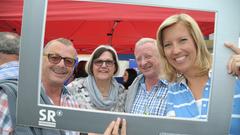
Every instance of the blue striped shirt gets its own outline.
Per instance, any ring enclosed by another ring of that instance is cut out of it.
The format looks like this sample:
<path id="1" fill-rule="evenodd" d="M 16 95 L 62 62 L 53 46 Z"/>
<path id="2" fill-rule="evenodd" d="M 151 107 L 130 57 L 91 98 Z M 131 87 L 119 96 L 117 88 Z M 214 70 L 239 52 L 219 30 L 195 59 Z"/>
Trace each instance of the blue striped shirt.
<path id="1" fill-rule="evenodd" d="M 208 106 L 210 89 L 211 79 L 209 78 L 205 86 L 202 94 L 201 105 L 201 109 L 198 109 L 195 98 L 194 98 L 192 93 L 190 89 L 185 82 L 175 83 L 169 87 L 169 91 L 167 101 L 167 108 L 166 115 L 169 116 L 182 117 L 189 118 L 206 119 L 207 117 Z M 240 134 L 240 83 L 239 81 L 238 86 L 238 87 L 235 91 L 234 102 L 231 125 L 230 134 L 231 134 L 235 135 Z"/>
<path id="2" fill-rule="evenodd" d="M 13 61 L 0 65 L 0 80 L 5 79 L 18 79 L 19 71 L 19 62 L 17 61 Z"/>
<path id="3" fill-rule="evenodd" d="M 240 80 L 238 79 L 237 78 L 235 87 L 234 100 L 233 104 L 232 119 L 231 124 L 230 133 L 235 134 L 240 134 Z"/>
<path id="4" fill-rule="evenodd" d="M 146 86 L 144 82 L 144 81 L 143 77 L 140 81 L 140 83 L 137 94 L 132 107 L 131 113 L 138 114 L 152 115 L 156 115 L 163 116 L 164 113 L 166 108 L 166 102 L 167 90 L 168 82 L 165 80 L 159 80 L 157 84 L 158 85 L 153 86 L 151 90 L 149 92 L 146 90 Z"/>

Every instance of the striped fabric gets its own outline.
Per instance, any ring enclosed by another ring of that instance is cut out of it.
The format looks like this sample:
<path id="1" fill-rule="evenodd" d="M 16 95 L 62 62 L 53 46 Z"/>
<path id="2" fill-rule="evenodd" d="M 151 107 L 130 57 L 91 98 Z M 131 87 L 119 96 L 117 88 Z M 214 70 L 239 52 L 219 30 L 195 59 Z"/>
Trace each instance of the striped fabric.
<path id="1" fill-rule="evenodd" d="M 0 134 L 8 134 L 13 131 L 12 127 L 12 123 L 10 115 L 8 106 L 8 102 L 7 95 L 2 91 L 0 91 Z M 7 79 L 18 79 L 19 66 L 19 62 L 17 61 L 13 61 L 11 62 L 10 62 L 0 65 L 0 80 Z"/>
<path id="2" fill-rule="evenodd" d="M 65 87 L 63 87 L 60 101 L 60 106 L 67 107 L 75 108 L 79 108 L 79 104 L 78 103 L 75 99 L 69 92 Z M 73 131 L 65 130 L 65 134 L 68 135 L 79 135 L 80 133 L 76 131 Z M 53 103 L 53 102 L 50 98 L 49 96 L 49 100 Z"/>
<path id="3" fill-rule="evenodd" d="M 19 67 L 19 62 L 17 61 L 11 61 L 13 62 L 9 62 L 1 65 L 0 68 L 0 80 L 5 79 L 18 79 Z"/>
<path id="4" fill-rule="evenodd" d="M 200 112 L 198 108 L 195 100 L 191 91 L 185 82 L 186 81 L 183 81 L 179 83 L 175 83 L 170 86 L 167 101 L 167 109 L 166 114 L 167 116 L 176 117 L 194 118 L 201 119 L 206 119 L 207 117 L 208 105 L 210 89 L 211 79 L 209 78 L 204 88 L 202 97 L 201 101 L 202 101 Z M 238 84 L 235 91 L 234 102 L 232 117 L 231 125 L 230 134 L 236 135 L 240 135 L 240 83 L 238 79 Z"/>
<path id="5" fill-rule="evenodd" d="M 79 108 L 79 104 L 78 103 L 75 99 L 69 92 L 66 88 L 65 85 L 62 90 L 60 102 L 60 106 L 67 107 L 75 108 Z M 51 103 L 54 104 L 54 103 L 50 97 L 48 97 Z"/>
<path id="6" fill-rule="evenodd" d="M 166 108 L 166 104 L 167 88 L 168 84 L 167 81 L 163 80 L 159 80 L 158 84 L 152 87 L 152 88 L 149 93 L 146 89 L 146 86 L 143 80 L 144 79 L 140 80 L 139 90 L 138 91 L 132 108 L 131 113 L 138 114 L 152 115 L 156 115 L 163 116 L 164 113 Z"/>
<path id="7" fill-rule="evenodd" d="M 79 108 L 79 104 L 78 103 L 75 99 L 64 86 L 63 92 L 62 90 L 61 101 L 60 105 L 64 107 L 66 107 Z"/>
<path id="8" fill-rule="evenodd" d="M 9 133 L 13 131 L 12 127 L 12 123 L 9 111 L 8 104 L 7 95 L 2 91 L 0 91 L 0 133 L 1 135 L 8 134 L 6 135 L 11 134 Z"/>

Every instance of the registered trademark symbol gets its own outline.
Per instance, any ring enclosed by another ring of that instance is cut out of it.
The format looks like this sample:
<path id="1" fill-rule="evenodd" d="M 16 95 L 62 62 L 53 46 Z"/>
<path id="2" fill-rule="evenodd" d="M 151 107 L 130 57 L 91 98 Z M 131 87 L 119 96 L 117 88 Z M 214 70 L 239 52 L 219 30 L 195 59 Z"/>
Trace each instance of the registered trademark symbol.
<path id="1" fill-rule="evenodd" d="M 61 117 L 63 114 L 63 112 L 61 110 L 57 110 L 56 113 L 57 116 Z"/>

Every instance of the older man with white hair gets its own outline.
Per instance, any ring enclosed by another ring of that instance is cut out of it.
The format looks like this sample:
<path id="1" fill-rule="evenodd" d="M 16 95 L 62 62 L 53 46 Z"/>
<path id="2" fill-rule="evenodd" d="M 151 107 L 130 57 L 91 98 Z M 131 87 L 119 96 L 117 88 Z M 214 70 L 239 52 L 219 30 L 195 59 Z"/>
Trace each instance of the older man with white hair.
<path id="1" fill-rule="evenodd" d="M 163 116 L 165 112 L 166 105 L 167 89 L 168 83 L 169 82 L 164 79 L 164 73 L 162 69 L 164 67 L 162 62 L 161 64 L 161 58 L 158 50 L 157 43 L 155 39 L 147 38 L 142 38 L 136 43 L 134 52 L 137 64 L 139 69 L 142 74 L 138 76 L 129 88 L 125 105 L 125 111 L 131 113 L 137 114 L 154 115 Z"/>

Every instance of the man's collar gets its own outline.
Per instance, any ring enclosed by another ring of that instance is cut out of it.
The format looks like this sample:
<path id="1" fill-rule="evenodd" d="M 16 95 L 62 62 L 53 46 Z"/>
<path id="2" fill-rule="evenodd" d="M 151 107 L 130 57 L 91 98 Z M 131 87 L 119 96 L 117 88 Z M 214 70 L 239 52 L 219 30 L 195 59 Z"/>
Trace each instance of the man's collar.
<path id="1" fill-rule="evenodd" d="M 159 79 L 157 85 L 161 85 L 162 83 L 166 85 L 168 85 L 168 81 L 167 80 Z M 142 84 L 143 83 L 145 83 L 145 77 L 143 76 L 140 80 L 139 82 Z"/>
<path id="2" fill-rule="evenodd" d="M 17 66 L 19 66 L 19 62 L 17 61 L 12 61 L 5 63 L 1 65 L 0 64 L 0 69 L 8 67 Z"/>

